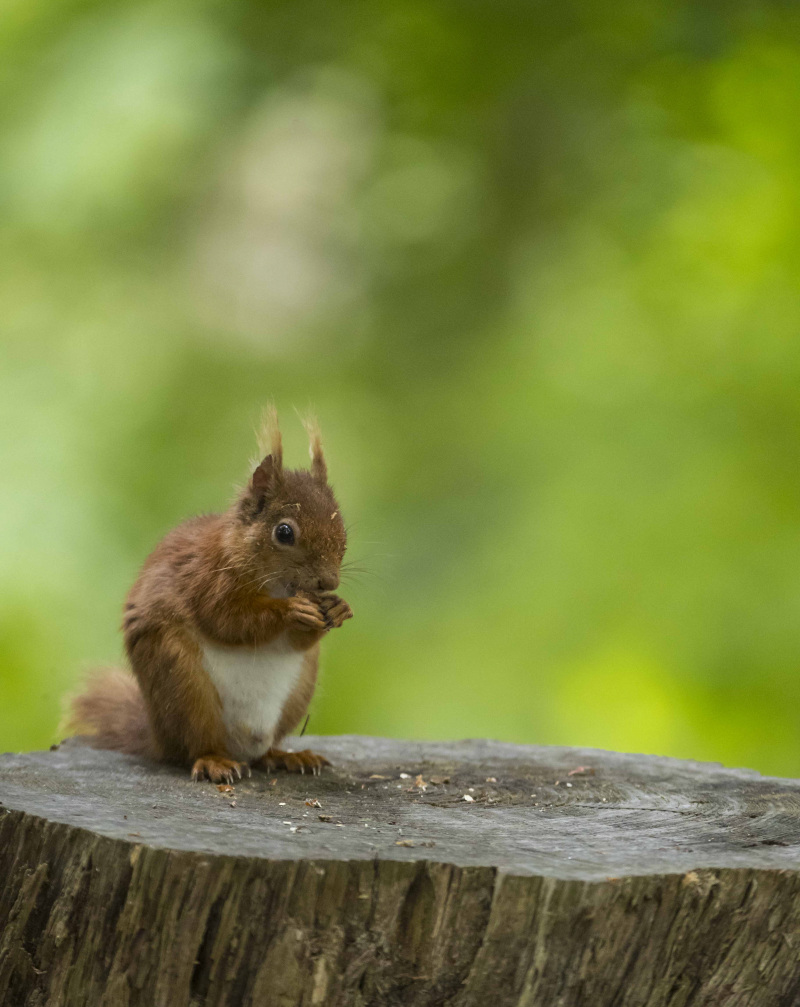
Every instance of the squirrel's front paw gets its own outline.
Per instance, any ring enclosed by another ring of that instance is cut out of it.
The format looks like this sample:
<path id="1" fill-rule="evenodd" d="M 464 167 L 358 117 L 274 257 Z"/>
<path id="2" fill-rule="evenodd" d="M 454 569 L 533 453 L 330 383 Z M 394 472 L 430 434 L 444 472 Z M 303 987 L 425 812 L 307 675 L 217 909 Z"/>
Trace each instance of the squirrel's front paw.
<path id="1" fill-rule="evenodd" d="M 323 632 L 328 625 L 324 614 L 316 601 L 302 595 L 288 599 L 289 605 L 286 621 L 291 628 L 314 632 Z"/>
<path id="2" fill-rule="evenodd" d="M 319 606 L 326 620 L 326 626 L 329 628 L 338 628 L 348 619 L 353 618 L 353 613 L 348 603 L 338 596 L 334 594 L 327 594 L 322 596 L 318 600 Z"/>

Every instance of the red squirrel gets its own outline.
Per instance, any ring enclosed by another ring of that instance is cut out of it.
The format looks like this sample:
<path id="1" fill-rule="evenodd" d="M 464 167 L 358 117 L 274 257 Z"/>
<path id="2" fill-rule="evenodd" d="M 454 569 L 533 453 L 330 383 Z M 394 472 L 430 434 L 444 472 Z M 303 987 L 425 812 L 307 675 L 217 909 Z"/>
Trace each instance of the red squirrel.
<path id="1" fill-rule="evenodd" d="M 276 747 L 304 718 L 315 688 L 321 637 L 353 616 L 349 605 L 336 594 L 347 537 L 339 507 L 329 483 L 318 430 L 310 424 L 311 470 L 288 471 L 283 466 L 281 437 L 273 409 L 266 425 L 271 452 L 257 465 L 247 485 L 227 511 L 188 520 L 169 533 L 148 558 L 125 603 L 123 629 L 126 650 L 135 678 L 120 669 L 97 674 L 72 702 L 71 728 L 90 734 L 95 747 L 119 750 L 191 767 L 191 779 L 230 783 L 250 772 L 250 767 L 319 773 L 329 760 L 309 750 L 288 753 Z"/>

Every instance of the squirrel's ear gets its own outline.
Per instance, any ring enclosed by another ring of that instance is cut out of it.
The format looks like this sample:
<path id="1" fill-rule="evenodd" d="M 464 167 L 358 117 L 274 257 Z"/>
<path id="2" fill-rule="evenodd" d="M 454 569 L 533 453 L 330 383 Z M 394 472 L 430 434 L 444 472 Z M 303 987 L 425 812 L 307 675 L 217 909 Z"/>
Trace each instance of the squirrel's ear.
<path id="1" fill-rule="evenodd" d="M 308 418 L 304 422 L 309 438 L 309 451 L 311 459 L 311 472 L 315 479 L 323 483 L 327 483 L 327 467 L 322 448 L 320 431 L 318 423 L 315 418 Z"/>
<path id="2" fill-rule="evenodd" d="M 268 454 L 255 468 L 247 486 L 240 495 L 239 502 L 239 513 L 247 521 L 253 520 L 260 514 L 267 504 L 269 498 L 275 492 L 281 476 L 281 469 L 273 454 Z"/>
<path id="3" fill-rule="evenodd" d="M 251 478 L 251 487 L 253 491 L 257 496 L 261 496 L 270 490 L 274 485 L 280 473 L 280 455 L 276 461 L 275 456 L 271 454 L 266 456 L 263 460 L 256 468 Z"/>
<path id="4" fill-rule="evenodd" d="M 264 412 L 258 437 L 260 453 L 266 456 L 255 468 L 243 500 L 246 513 L 250 513 L 255 505 L 255 514 L 259 513 L 264 505 L 266 495 L 274 489 L 281 476 L 283 463 L 282 442 L 275 406 L 271 404 Z"/>

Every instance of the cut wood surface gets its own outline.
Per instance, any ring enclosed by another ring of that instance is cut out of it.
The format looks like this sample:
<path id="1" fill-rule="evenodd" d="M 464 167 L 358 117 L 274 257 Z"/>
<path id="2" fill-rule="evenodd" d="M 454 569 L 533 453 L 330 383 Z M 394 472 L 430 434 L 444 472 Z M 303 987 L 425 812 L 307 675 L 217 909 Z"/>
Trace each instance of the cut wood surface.
<path id="1" fill-rule="evenodd" d="M 527 1007 L 790 1006 L 800 1002 L 800 782 L 707 764 L 581 749 L 524 747 L 493 742 L 417 743 L 362 737 L 302 738 L 334 763 L 321 777 L 255 773 L 231 790 L 190 782 L 187 772 L 69 743 L 54 751 L 0 756 L 0 1003 L 6 1005 L 227 1005 L 523 1005 Z"/>

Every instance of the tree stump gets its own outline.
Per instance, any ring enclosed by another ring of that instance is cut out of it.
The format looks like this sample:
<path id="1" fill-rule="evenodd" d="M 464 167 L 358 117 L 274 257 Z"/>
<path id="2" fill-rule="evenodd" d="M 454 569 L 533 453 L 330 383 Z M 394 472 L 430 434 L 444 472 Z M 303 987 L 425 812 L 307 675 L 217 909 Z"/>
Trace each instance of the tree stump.
<path id="1" fill-rule="evenodd" d="M 424 1005 L 560 1007 L 789 1006 L 800 1002 L 800 783 L 707 764 L 579 749 L 526 747 L 483 741 L 416 743 L 360 737 L 303 738 L 335 764 L 320 777 L 255 773 L 232 790 L 190 782 L 187 772 L 68 742 L 56 751 L 0 756 L 0 1003 L 6 1005 L 126 1007 Z"/>

